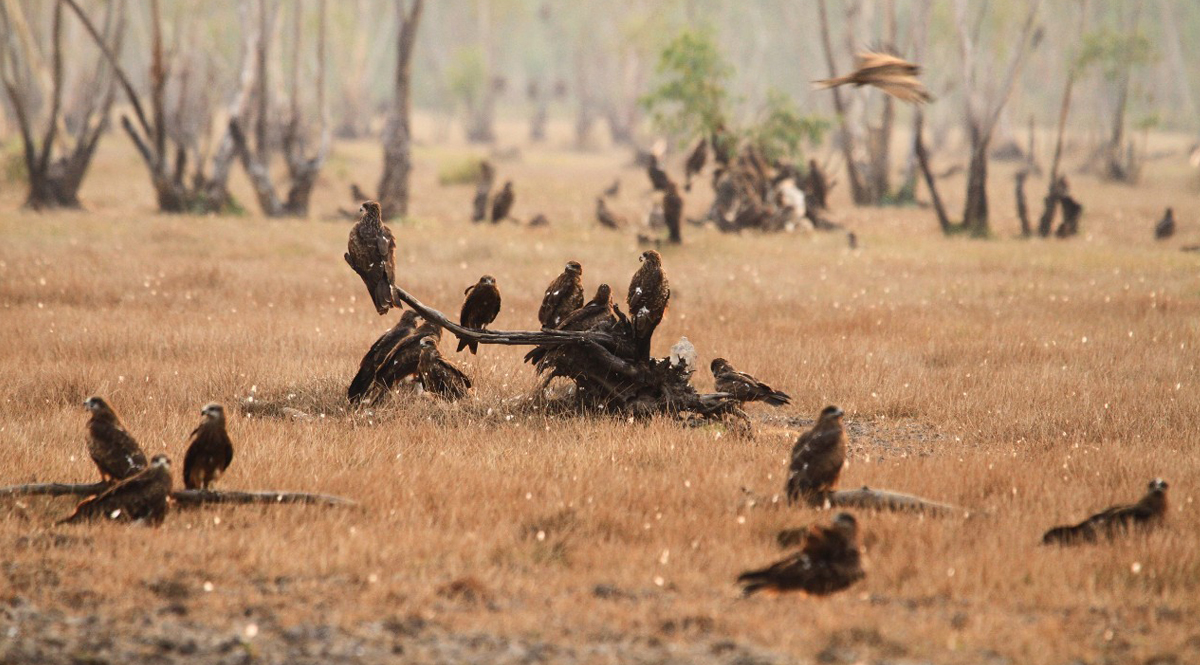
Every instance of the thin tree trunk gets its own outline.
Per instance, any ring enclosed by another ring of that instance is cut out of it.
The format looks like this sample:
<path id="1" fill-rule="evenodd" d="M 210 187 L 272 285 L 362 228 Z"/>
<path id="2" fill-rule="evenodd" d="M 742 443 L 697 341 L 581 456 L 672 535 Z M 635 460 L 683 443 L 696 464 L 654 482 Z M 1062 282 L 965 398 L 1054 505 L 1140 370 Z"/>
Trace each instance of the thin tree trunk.
<path id="1" fill-rule="evenodd" d="M 1058 180 L 1064 141 L 1065 128 L 1070 113 L 1073 87 L 1078 74 L 1077 66 L 1073 59 L 1068 71 L 1058 118 L 1056 132 L 1055 147 L 1048 179 L 1049 183 L 1043 211 L 1038 223 L 1037 232 L 1040 237 L 1048 237 L 1052 231 L 1054 218 L 1058 205 Z M 1088 0 L 1082 0 L 1080 4 L 1080 34 L 1086 34 L 1088 13 Z"/>
<path id="2" fill-rule="evenodd" d="M 379 199 L 384 219 L 407 215 L 408 211 L 410 171 L 412 167 L 411 155 L 411 60 L 424 0 L 414 0 L 406 13 L 404 0 L 397 0 L 396 5 L 398 29 L 397 62 L 394 83 L 394 95 L 384 136 L 384 169 L 379 185 Z"/>
<path id="3" fill-rule="evenodd" d="M 854 152 L 853 139 L 851 135 L 846 116 L 846 106 L 839 87 L 831 90 L 839 123 L 839 137 L 840 145 L 847 168 L 847 172 L 852 198 L 856 204 L 866 201 L 866 194 L 861 175 L 854 160 Z M 831 44 L 826 0 L 819 0 L 818 4 L 820 28 L 823 48 L 829 71 L 830 78 L 838 75 Z"/>
<path id="4" fill-rule="evenodd" d="M 1122 60 L 1118 83 L 1117 100 L 1110 137 L 1106 152 L 1106 173 L 1109 178 L 1120 181 L 1133 181 L 1136 170 L 1132 157 L 1127 160 L 1125 150 L 1125 124 L 1132 73 L 1132 62 L 1128 57 Z M 1132 44 L 1137 35 L 1144 1 L 1138 0 L 1134 7 L 1126 38 L 1127 44 Z"/>
<path id="5" fill-rule="evenodd" d="M 918 164 L 926 182 L 940 227 L 944 235 L 950 235 L 954 227 L 950 221 L 937 189 L 937 183 L 929 165 L 927 151 L 924 144 L 923 133 L 923 112 L 919 110 L 916 113 L 914 146 Z"/>

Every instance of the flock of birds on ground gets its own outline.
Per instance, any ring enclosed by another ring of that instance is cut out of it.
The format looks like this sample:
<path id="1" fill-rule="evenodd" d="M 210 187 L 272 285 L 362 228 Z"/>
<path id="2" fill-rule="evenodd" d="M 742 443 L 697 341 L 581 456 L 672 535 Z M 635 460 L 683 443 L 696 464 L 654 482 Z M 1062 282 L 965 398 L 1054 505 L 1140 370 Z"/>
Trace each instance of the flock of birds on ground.
<path id="1" fill-rule="evenodd" d="M 172 484 L 171 465 L 167 455 L 155 455 L 150 461 L 109 404 L 99 396 L 84 402 L 91 415 L 88 424 L 88 451 L 100 473 L 105 489 L 81 502 L 61 524 L 98 519 L 161 524 L 167 513 Z M 671 289 L 658 251 L 648 250 L 641 254 L 642 265 L 632 278 L 627 296 L 628 318 L 613 301 L 611 287 L 601 283 L 591 301 L 584 302 L 581 264 L 572 260 L 547 288 L 537 318 L 544 330 L 583 331 L 625 320 L 635 334 L 637 362 L 650 363 L 650 341 L 667 308 Z M 442 356 L 438 347 L 443 327 L 410 309 L 368 349 L 348 389 L 348 399 L 356 404 L 384 393 L 411 376 L 425 393 L 449 400 L 463 398 L 471 387 L 471 379 Z M 856 517 L 841 511 L 828 523 L 778 533 L 780 545 L 797 548 L 795 553 L 764 568 L 743 573 L 736 579 L 747 596 L 759 591 L 801 591 L 811 595 L 826 595 L 845 589 L 864 577 Z M 813 427 L 798 438 L 793 447 L 785 489 L 788 504 L 823 505 L 836 486 L 846 459 L 847 441 L 841 408 L 830 406 L 821 411 Z M 345 260 L 362 279 L 380 316 L 402 305 L 395 286 L 395 237 L 381 219 L 379 203 L 367 200 L 360 209 L 361 217 L 350 232 Z M 1166 482 L 1155 478 L 1139 502 L 1108 508 L 1077 524 L 1051 528 L 1043 536 L 1042 543 L 1064 545 L 1093 542 L 1160 523 L 1167 513 Z M 203 419 L 189 437 L 182 477 L 187 488 L 208 491 L 232 463 L 233 449 L 221 404 L 209 404 L 202 409 Z M 930 98 L 916 78 L 917 68 L 892 56 L 861 61 L 855 74 L 822 82 L 824 86 L 873 84 L 906 101 L 923 102 Z M 710 363 L 717 390 L 741 402 L 760 401 L 775 407 L 790 404 L 789 396 L 740 371 L 721 357 Z M 463 328 L 483 332 L 498 316 L 502 299 L 494 277 L 486 274 L 466 290 L 459 321 Z M 677 185 L 651 160 L 647 168 L 654 188 L 664 193 L 662 212 L 675 238 L 683 210 Z M 494 223 L 507 218 L 515 201 L 511 180 L 492 201 L 490 218 Z M 704 164 L 708 145 L 702 140 L 687 162 L 685 191 Z M 488 184 L 477 191 L 473 209 L 478 222 L 487 217 L 492 171 L 485 163 Z M 1170 237 L 1175 225 L 1170 208 L 1156 230 L 1156 237 Z M 599 198 L 596 213 L 602 224 L 621 226 Z M 525 359 L 536 364 L 555 349 L 539 345 Z M 459 335 L 458 351 L 477 352 L 478 340 Z M 605 193 L 615 195 L 619 181 Z"/>

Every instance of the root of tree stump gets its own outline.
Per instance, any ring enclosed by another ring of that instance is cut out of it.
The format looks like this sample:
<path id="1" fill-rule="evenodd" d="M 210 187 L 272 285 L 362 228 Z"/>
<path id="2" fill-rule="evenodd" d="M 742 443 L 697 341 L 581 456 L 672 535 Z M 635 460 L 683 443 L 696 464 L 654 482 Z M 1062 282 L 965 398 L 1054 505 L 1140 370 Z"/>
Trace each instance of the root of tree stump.
<path id="1" fill-rule="evenodd" d="M 285 491 L 226 491 L 185 489 L 173 491 L 171 495 L 172 501 L 181 506 L 195 506 L 207 504 L 298 504 L 344 506 L 358 505 L 354 501 L 337 496 Z M 13 496 L 89 496 L 97 494 L 111 485 L 107 483 L 75 484 L 62 483 L 37 483 L 31 484 L 0 487 L 0 497 Z"/>

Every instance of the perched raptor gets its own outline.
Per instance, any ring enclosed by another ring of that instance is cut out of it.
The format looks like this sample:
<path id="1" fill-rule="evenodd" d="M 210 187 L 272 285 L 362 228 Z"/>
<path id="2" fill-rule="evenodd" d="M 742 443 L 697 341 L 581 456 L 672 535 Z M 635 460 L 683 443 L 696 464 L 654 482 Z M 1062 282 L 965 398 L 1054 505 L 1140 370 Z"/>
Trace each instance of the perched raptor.
<path id="1" fill-rule="evenodd" d="M 790 403 L 790 396 L 781 391 L 777 391 L 748 374 L 738 371 L 724 358 L 715 358 L 710 365 L 711 370 L 715 379 L 715 385 L 717 392 L 729 393 L 736 399 L 743 402 L 752 401 L 762 401 L 773 406 L 782 406 Z"/>
<path id="2" fill-rule="evenodd" d="M 670 180 L 669 175 L 659 166 L 657 154 L 650 154 L 647 164 L 647 174 L 655 191 L 664 191 Z"/>
<path id="3" fill-rule="evenodd" d="M 1167 509 L 1167 501 L 1166 492 L 1169 486 L 1163 479 L 1154 479 L 1149 483 L 1147 493 L 1135 504 L 1114 506 L 1092 516 L 1076 525 L 1054 527 L 1043 535 L 1043 544 L 1053 544 L 1070 545 L 1084 542 L 1091 543 L 1095 542 L 1102 536 L 1110 538 L 1126 531 L 1133 527 L 1149 527 L 1161 521 L 1165 516 Z"/>
<path id="4" fill-rule="evenodd" d="M 351 404 L 356 404 L 362 401 L 376 381 L 376 375 L 379 367 L 399 342 L 409 335 L 416 328 L 418 316 L 414 310 L 406 310 L 396 324 L 377 339 L 371 346 L 360 362 L 358 371 L 347 389 L 347 397 Z"/>
<path id="5" fill-rule="evenodd" d="M 822 410 L 813 428 L 800 436 L 793 448 L 786 490 L 789 504 L 801 500 L 811 503 L 818 501 L 834 488 L 845 461 L 846 451 L 846 439 L 842 422 L 843 410 L 835 406 L 829 406 Z"/>
<path id="6" fill-rule="evenodd" d="M 350 232 L 347 251 L 344 257 L 346 261 L 362 279 L 370 294 L 377 312 L 383 316 L 392 306 L 400 307 L 400 303 L 394 300 L 392 290 L 395 278 L 394 254 L 395 242 L 392 232 L 382 223 L 380 207 L 377 202 L 367 201 L 359 208 L 362 215 Z"/>
<path id="7" fill-rule="evenodd" d="M 782 591 L 801 591 L 814 596 L 827 595 L 845 589 L 864 577 L 860 553 L 857 546 L 857 522 L 851 514 L 842 512 L 836 515 L 830 526 L 810 528 L 803 538 L 801 550 L 763 569 L 741 573 L 737 582 L 743 586 L 743 595 L 748 596 L 760 590 Z"/>
<path id="8" fill-rule="evenodd" d="M 914 104 L 923 104 L 931 101 L 932 97 L 917 77 L 921 69 L 916 65 L 891 54 L 867 51 L 859 53 L 856 71 L 848 75 L 817 81 L 819 88 L 830 88 L 852 83 L 857 87 L 871 85 L 896 98 Z"/>
<path id="9" fill-rule="evenodd" d="M 669 181 L 663 195 L 662 203 L 663 219 L 669 233 L 669 241 L 677 244 L 682 242 L 681 233 L 681 225 L 683 213 L 683 200 L 674 181 Z"/>
<path id="10" fill-rule="evenodd" d="M 542 327 L 553 329 L 569 314 L 584 305 L 581 263 L 574 261 L 569 261 L 565 266 L 564 270 L 546 289 L 543 300 L 538 313 L 538 318 Z"/>
<path id="11" fill-rule="evenodd" d="M 88 497 L 78 504 L 74 512 L 58 523 L 72 523 L 100 518 L 124 522 L 144 521 L 151 524 L 161 524 L 168 510 L 168 499 L 172 486 L 170 462 L 166 455 L 159 454 L 154 456 L 148 467 L 129 477 L 110 486 L 98 494 Z"/>
<path id="12" fill-rule="evenodd" d="M 597 198 L 596 217 L 601 226 L 609 229 L 618 230 L 625 226 L 626 220 L 622 217 L 612 212 L 608 207 L 603 197 Z"/>
<path id="13" fill-rule="evenodd" d="M 467 288 L 464 293 L 466 297 L 460 312 L 460 324 L 467 328 L 485 330 L 486 326 L 494 321 L 501 308 L 501 295 L 496 285 L 495 278 L 489 275 L 483 275 L 476 284 Z M 470 341 L 464 338 L 459 340 L 457 351 L 461 351 L 465 348 L 469 348 L 472 354 L 477 353 L 478 342 Z"/>
<path id="14" fill-rule="evenodd" d="M 702 171 L 706 164 L 708 157 L 708 141 L 706 137 L 701 137 L 691 152 L 685 164 L 685 191 L 690 191 L 692 179 Z"/>
<path id="15" fill-rule="evenodd" d="M 1176 222 L 1173 215 L 1173 209 L 1168 207 L 1165 212 L 1164 217 L 1155 225 L 1155 240 L 1162 240 L 1168 239 L 1173 236 L 1176 230 Z"/>
<path id="16" fill-rule="evenodd" d="M 610 286 L 602 283 L 591 300 L 562 319 L 555 328 L 559 330 L 574 331 L 584 331 L 594 329 L 606 323 L 611 324 L 619 320 L 612 300 Z M 558 347 L 540 345 L 529 351 L 524 357 L 524 361 L 537 365 L 552 351 Z"/>
<path id="17" fill-rule="evenodd" d="M 146 467 L 146 457 L 139 445 L 122 424 L 119 417 L 103 398 L 95 396 L 86 400 L 84 405 L 92 413 L 87 425 L 89 438 L 88 451 L 99 470 L 103 482 L 125 479 Z"/>
<path id="18" fill-rule="evenodd" d="M 224 410 L 220 404 L 211 403 L 202 408 L 203 419 L 191 434 L 189 446 L 184 459 L 183 478 L 186 489 L 207 489 L 218 479 L 230 465 L 233 457 L 233 447 L 227 431 Z"/>
<path id="19" fill-rule="evenodd" d="M 440 341 L 442 329 L 435 321 L 425 321 L 393 347 L 376 369 L 375 382 L 380 389 L 387 391 L 408 377 L 417 374 L 421 350 L 420 341 L 428 336 L 436 342 Z"/>
<path id="20" fill-rule="evenodd" d="M 492 223 L 498 223 L 508 218 L 515 200 L 512 181 L 506 181 L 502 189 L 495 197 L 492 204 L 491 219 Z"/>
<path id="21" fill-rule="evenodd" d="M 637 345 L 636 359 L 641 362 L 649 362 L 652 335 L 662 319 L 667 308 L 670 296 L 669 282 L 663 268 L 660 254 L 654 250 L 647 250 L 639 256 L 642 264 L 631 280 L 627 297 L 627 303 L 634 336 Z"/>
<path id="22" fill-rule="evenodd" d="M 472 384 L 469 378 L 460 370 L 452 365 L 443 358 L 438 350 L 436 341 L 430 337 L 422 337 L 419 343 L 421 351 L 418 364 L 418 372 L 423 386 L 426 391 L 452 401 L 463 397 Z"/>

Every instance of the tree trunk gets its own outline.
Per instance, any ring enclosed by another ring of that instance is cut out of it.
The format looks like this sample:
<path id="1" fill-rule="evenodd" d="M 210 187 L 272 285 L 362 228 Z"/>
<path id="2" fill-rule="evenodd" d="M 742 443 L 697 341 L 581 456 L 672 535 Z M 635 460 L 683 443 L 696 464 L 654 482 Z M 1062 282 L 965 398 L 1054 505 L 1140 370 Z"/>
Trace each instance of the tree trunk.
<path id="1" fill-rule="evenodd" d="M 397 0 L 398 44 L 393 101 L 384 135 L 384 169 L 379 185 L 379 200 L 384 219 L 404 216 L 408 214 L 410 172 L 412 167 L 411 146 L 411 60 L 424 0 L 414 0 L 406 13 L 404 0 Z"/>
<path id="2" fill-rule="evenodd" d="M 861 175 L 854 159 L 853 141 L 847 121 L 846 114 L 847 109 L 841 94 L 841 89 L 836 87 L 831 90 L 840 128 L 838 134 L 839 141 L 843 156 L 846 164 L 852 199 L 857 204 L 865 202 L 867 198 Z M 838 76 L 831 43 L 827 12 L 826 0 L 819 0 L 818 4 L 820 28 L 823 48 L 829 71 L 829 76 L 834 77 Z"/>
<path id="3" fill-rule="evenodd" d="M 1106 152 L 1106 175 L 1111 179 L 1124 182 L 1130 182 L 1135 179 L 1136 168 L 1131 150 L 1126 160 L 1125 131 L 1126 117 L 1132 73 L 1132 62 L 1127 58 L 1121 62 L 1121 70 L 1118 81 L 1117 99 L 1112 128 Z M 1143 6 L 1142 0 L 1138 0 L 1133 9 L 1133 14 L 1126 37 L 1126 44 L 1132 44 L 1137 35 Z"/>
<path id="4" fill-rule="evenodd" d="M 1022 237 L 1031 237 L 1032 231 L 1028 210 L 1027 200 L 1025 190 L 1025 183 L 1030 170 L 1023 169 L 1015 174 L 1015 193 L 1017 210 L 1021 228 Z"/>
<path id="5" fill-rule="evenodd" d="M 968 166 L 968 179 L 962 226 L 974 237 L 986 237 L 990 234 L 989 223 L 989 211 L 986 186 L 988 167 L 988 151 L 991 135 L 983 133 L 979 128 L 972 127 L 971 138 L 971 154 Z"/>

